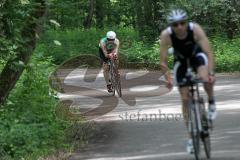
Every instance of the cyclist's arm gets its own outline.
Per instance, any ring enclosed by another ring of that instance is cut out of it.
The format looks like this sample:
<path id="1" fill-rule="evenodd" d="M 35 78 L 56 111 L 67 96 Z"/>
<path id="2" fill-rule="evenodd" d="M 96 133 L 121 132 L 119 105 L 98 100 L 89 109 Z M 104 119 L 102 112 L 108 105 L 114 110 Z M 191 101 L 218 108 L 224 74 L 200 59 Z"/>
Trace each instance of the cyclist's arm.
<path id="1" fill-rule="evenodd" d="M 100 47 L 101 47 L 103 52 L 106 58 L 108 55 L 107 53 L 109 52 L 107 52 L 105 44 L 101 41 L 103 40 L 100 40 Z"/>
<path id="2" fill-rule="evenodd" d="M 168 53 L 168 49 L 171 44 L 171 41 L 168 33 L 167 30 L 165 30 L 161 33 L 160 40 L 160 66 L 162 71 L 165 72 L 165 77 L 168 82 L 171 78 L 171 74 L 168 67 L 167 59 Z"/>
<path id="3" fill-rule="evenodd" d="M 200 25 L 196 24 L 194 24 L 194 29 L 193 29 L 195 37 L 195 39 L 199 46 L 202 48 L 203 52 L 207 54 L 208 58 L 208 66 L 209 72 L 213 72 L 214 70 L 214 58 L 212 49 L 211 49 L 209 41 L 205 33 L 201 27 Z"/>
<path id="4" fill-rule="evenodd" d="M 116 47 L 113 51 L 113 53 L 119 54 L 118 53 L 120 43 L 118 39 L 116 39 Z"/>

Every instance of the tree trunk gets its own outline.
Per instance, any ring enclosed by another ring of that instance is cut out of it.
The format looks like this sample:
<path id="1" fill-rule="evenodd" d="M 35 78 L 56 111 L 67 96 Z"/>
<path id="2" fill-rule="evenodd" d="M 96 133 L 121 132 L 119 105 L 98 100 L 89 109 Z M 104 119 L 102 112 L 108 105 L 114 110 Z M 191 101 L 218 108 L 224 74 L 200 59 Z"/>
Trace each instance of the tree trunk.
<path id="1" fill-rule="evenodd" d="M 102 29 L 104 26 L 103 22 L 104 18 L 104 10 L 103 6 L 104 7 L 103 5 L 105 0 L 101 0 L 100 2 L 100 0 L 96 0 L 96 8 L 95 12 L 96 16 L 96 27 L 100 29 Z"/>
<path id="2" fill-rule="evenodd" d="M 150 0 L 143 0 L 144 12 L 145 22 L 147 26 L 151 27 L 153 24 L 153 16 L 152 7 L 152 3 L 148 1 Z"/>
<path id="3" fill-rule="evenodd" d="M 235 16 L 239 13 L 239 10 L 240 2 L 235 0 L 233 0 L 228 3 L 230 3 L 229 5 L 233 7 L 236 10 L 234 11 L 230 10 L 230 9 L 227 11 L 228 15 L 228 20 L 227 18 L 226 25 L 227 25 L 226 28 L 227 36 L 229 39 L 233 39 L 235 35 L 236 35 L 239 30 L 238 23 L 238 21 L 237 21 Z"/>
<path id="4" fill-rule="evenodd" d="M 227 22 L 226 33 L 227 31 L 227 36 L 229 39 L 233 39 L 234 38 L 234 34 L 236 33 L 238 29 L 237 25 L 235 21 L 227 20 L 226 24 Z"/>
<path id="5" fill-rule="evenodd" d="M 93 15 L 94 5 L 94 0 L 89 0 L 88 13 L 88 14 L 83 24 L 84 28 L 88 29 L 91 28 L 91 24 Z"/>
<path id="6" fill-rule="evenodd" d="M 9 60 L 3 69 L 0 75 L 0 106 L 4 103 L 10 92 L 14 87 L 16 83 L 21 75 L 24 69 L 24 65 L 15 65 L 20 63 L 18 62 L 23 62 L 23 64 L 27 65 L 35 48 L 36 44 L 36 36 L 40 31 L 41 25 L 38 23 L 40 23 L 39 19 L 43 17 L 46 11 L 46 4 L 45 0 L 36 0 L 34 6 L 34 7 L 27 20 L 21 32 L 21 36 L 24 41 L 18 51 L 18 52 L 14 58 Z"/>
<path id="7" fill-rule="evenodd" d="M 140 1 L 133 1 L 136 3 L 134 3 L 136 11 L 136 16 L 137 26 L 139 33 L 140 37 L 143 37 L 144 33 L 144 27 L 145 23 L 144 22 L 143 11 L 142 4 L 142 0 L 138 0 Z"/>
<path id="8" fill-rule="evenodd" d="M 165 22 L 164 24 L 165 19 L 164 15 L 163 17 L 165 11 L 164 10 L 164 6 L 163 8 L 164 1 L 152 1 L 153 9 L 153 14 L 154 12 L 153 17 L 155 29 L 156 27 L 159 35 L 160 33 L 165 27 Z"/>
<path id="9" fill-rule="evenodd" d="M 144 21 L 145 23 L 144 28 L 145 40 L 148 42 L 154 42 L 156 37 L 158 36 L 158 35 L 157 29 L 154 22 L 154 16 L 153 12 L 154 6 L 153 8 L 154 4 L 150 2 L 152 1 L 147 0 L 143 0 L 144 17 Z"/>

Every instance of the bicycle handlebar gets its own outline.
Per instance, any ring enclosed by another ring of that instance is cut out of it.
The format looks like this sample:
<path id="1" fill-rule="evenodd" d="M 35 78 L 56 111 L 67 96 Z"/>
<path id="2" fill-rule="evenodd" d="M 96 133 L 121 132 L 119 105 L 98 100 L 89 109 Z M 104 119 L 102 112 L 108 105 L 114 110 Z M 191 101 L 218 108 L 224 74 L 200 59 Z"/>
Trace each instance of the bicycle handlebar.
<path id="1" fill-rule="evenodd" d="M 200 83 L 208 83 L 208 82 L 203 80 L 199 78 L 195 78 L 197 77 L 193 75 L 192 69 L 189 64 L 190 64 L 188 60 L 188 66 L 186 74 L 187 81 L 185 82 L 178 83 L 178 85 L 185 85 L 189 86 L 194 85 Z"/>
<path id="2" fill-rule="evenodd" d="M 114 59 L 118 56 L 117 55 L 116 53 L 111 53 L 109 54 L 108 54 L 110 59 Z"/>
<path id="3" fill-rule="evenodd" d="M 208 83 L 208 82 L 198 78 L 194 78 L 194 79 L 189 80 L 185 82 L 181 82 L 177 84 L 180 85 L 185 85 L 183 86 L 187 85 L 185 86 L 190 86 L 201 83 Z"/>

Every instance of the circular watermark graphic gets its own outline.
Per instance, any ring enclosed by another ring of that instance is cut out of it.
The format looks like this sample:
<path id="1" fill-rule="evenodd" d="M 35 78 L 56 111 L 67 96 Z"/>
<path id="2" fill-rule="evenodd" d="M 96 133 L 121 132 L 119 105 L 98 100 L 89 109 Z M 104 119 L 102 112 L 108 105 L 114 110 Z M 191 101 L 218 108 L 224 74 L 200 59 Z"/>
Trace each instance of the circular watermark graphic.
<path id="1" fill-rule="evenodd" d="M 119 64 L 119 69 L 122 92 L 122 97 L 114 96 L 107 92 L 106 83 L 103 75 L 103 71 L 100 64 L 100 58 L 94 55 L 84 54 L 70 59 L 65 62 L 56 69 L 49 77 L 49 82 L 51 89 L 58 93 L 59 101 L 56 108 L 56 113 L 57 117 L 63 120 L 68 120 L 72 121 L 81 120 L 92 120 L 108 113 L 115 109 L 118 106 L 120 98 L 126 105 L 132 106 L 136 106 L 136 99 L 142 97 L 150 97 L 159 96 L 169 92 L 169 91 L 165 86 L 165 82 L 161 78 L 163 74 L 160 69 L 159 65 L 152 63 L 128 63 L 126 59 L 120 59 Z"/>

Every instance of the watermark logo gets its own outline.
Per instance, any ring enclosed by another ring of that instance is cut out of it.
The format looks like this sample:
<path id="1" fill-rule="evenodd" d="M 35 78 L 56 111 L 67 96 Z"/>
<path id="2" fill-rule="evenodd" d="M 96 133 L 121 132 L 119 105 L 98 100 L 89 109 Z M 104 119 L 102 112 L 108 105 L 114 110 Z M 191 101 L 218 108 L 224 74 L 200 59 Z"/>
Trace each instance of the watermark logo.
<path id="1" fill-rule="evenodd" d="M 118 97 L 109 95 L 106 91 L 106 84 L 102 73 L 99 57 L 92 55 L 81 55 L 70 59 L 61 65 L 50 75 L 49 79 L 49 83 L 52 89 L 59 93 L 65 95 L 69 95 L 61 99 L 57 106 L 56 113 L 59 118 L 65 120 L 78 120 L 83 119 L 90 120 L 96 118 L 109 112 L 116 108 L 119 103 L 120 98 Z M 129 63 L 124 59 L 120 59 L 119 67 L 122 92 L 121 100 L 128 105 L 132 106 L 136 105 L 136 98 L 143 97 L 149 97 L 158 96 L 166 93 L 170 91 L 165 87 L 165 82 L 161 78 L 163 74 L 160 70 L 159 65 L 148 63 Z M 140 90 L 145 87 L 149 85 L 151 89 L 147 90 Z M 78 109 L 78 113 L 73 111 L 76 105 Z"/>
<path id="2" fill-rule="evenodd" d="M 121 114 L 119 114 L 119 118 L 124 121 L 137 122 L 144 122 L 161 121 L 183 121 L 183 115 L 180 113 L 165 113 L 160 110 L 160 109 L 156 112 L 148 113 L 141 111 L 143 110 L 139 110 L 136 112 L 125 112 Z"/>

